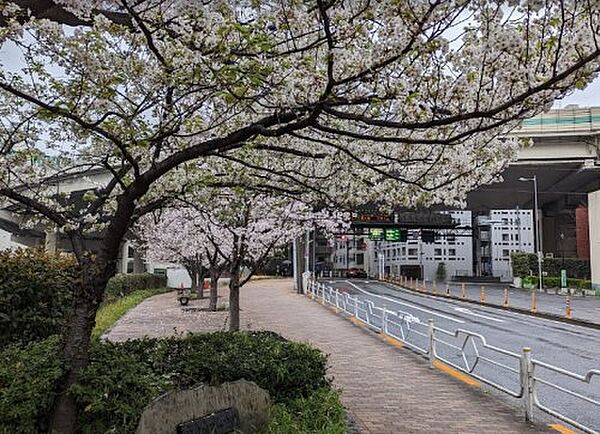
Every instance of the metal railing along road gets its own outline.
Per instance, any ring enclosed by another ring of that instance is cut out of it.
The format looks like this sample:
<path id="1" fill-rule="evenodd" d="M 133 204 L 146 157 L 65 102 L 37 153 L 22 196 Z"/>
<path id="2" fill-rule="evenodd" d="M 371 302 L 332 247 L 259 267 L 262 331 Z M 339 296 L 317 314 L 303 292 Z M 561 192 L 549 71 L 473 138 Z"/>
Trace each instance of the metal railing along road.
<path id="1" fill-rule="evenodd" d="M 523 348 L 520 354 L 489 344 L 484 336 L 461 328 L 451 331 L 438 327 L 432 319 L 424 323 L 410 313 L 400 310 L 391 310 L 384 307 L 377 307 L 371 300 L 364 300 L 319 282 L 311 281 L 307 284 L 308 295 L 330 305 L 361 322 L 369 328 L 399 341 L 428 358 L 431 368 L 439 361 L 481 382 L 522 401 L 526 420 L 533 421 L 534 407 L 550 415 L 568 423 L 587 433 L 600 434 L 597 427 L 587 426 L 562 413 L 560 408 L 553 408 L 539 399 L 538 390 L 541 385 L 580 400 L 600 411 L 600 401 L 584 395 L 537 374 L 541 369 L 553 373 L 555 377 L 562 377 L 589 385 L 596 375 L 600 381 L 600 370 L 590 370 L 584 376 L 532 358 L 531 348 Z M 501 380 L 490 378 L 489 372 L 494 372 Z"/>

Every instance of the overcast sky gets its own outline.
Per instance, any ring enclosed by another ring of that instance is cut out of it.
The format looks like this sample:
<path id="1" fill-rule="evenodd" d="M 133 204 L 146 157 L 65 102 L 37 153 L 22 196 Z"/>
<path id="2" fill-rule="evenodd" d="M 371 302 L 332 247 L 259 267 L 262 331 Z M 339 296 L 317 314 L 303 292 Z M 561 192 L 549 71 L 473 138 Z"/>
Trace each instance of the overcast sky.
<path id="1" fill-rule="evenodd" d="M 581 106 L 600 106 L 600 77 L 599 77 L 585 89 L 582 91 L 576 90 L 570 95 L 566 97 L 562 100 L 557 100 L 554 105 L 554 108 L 562 108 L 570 104 L 577 104 Z"/>

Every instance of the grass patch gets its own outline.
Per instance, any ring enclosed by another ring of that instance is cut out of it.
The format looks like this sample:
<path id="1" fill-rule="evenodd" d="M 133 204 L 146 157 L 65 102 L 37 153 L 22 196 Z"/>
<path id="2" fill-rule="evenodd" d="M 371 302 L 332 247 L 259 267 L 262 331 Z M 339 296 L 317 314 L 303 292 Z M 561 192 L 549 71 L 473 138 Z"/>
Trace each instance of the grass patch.
<path id="1" fill-rule="evenodd" d="M 118 321 L 125 313 L 149 297 L 169 291 L 171 289 L 163 288 L 157 289 L 145 289 L 135 291 L 124 297 L 113 300 L 101 306 L 96 315 L 96 324 L 92 332 L 92 338 L 97 339 L 98 338 Z"/>
<path id="2" fill-rule="evenodd" d="M 345 434 L 347 431 L 346 412 L 340 400 L 339 393 L 329 388 L 321 388 L 305 398 L 296 398 L 283 403 L 273 405 L 271 419 L 263 434 L 286 434 L 290 433 L 303 434 L 317 433 L 324 434 Z"/>

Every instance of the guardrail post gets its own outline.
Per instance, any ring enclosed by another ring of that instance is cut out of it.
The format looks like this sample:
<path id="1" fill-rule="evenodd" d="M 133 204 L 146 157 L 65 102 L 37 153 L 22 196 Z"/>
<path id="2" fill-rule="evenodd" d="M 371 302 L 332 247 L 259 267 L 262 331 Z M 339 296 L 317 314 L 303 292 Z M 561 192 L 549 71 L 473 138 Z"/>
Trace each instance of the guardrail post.
<path id="1" fill-rule="evenodd" d="M 509 292 L 508 288 L 504 288 L 504 301 L 503 303 L 504 307 L 508 307 L 509 305 Z"/>
<path id="2" fill-rule="evenodd" d="M 570 292 L 568 292 L 566 296 L 566 312 L 565 317 L 568 319 L 572 319 L 572 315 L 571 298 Z"/>
<path id="3" fill-rule="evenodd" d="M 340 310 L 339 295 L 339 291 L 336 287 L 335 292 L 335 298 L 336 312 L 339 308 Z"/>
<path id="4" fill-rule="evenodd" d="M 467 297 L 466 292 L 466 288 L 465 283 L 462 283 L 461 286 L 461 297 L 462 299 L 466 299 Z"/>
<path id="5" fill-rule="evenodd" d="M 435 354 L 435 323 L 433 319 L 429 319 L 428 322 L 428 333 L 429 347 L 429 351 L 428 355 L 429 357 L 429 362 L 430 368 L 434 368 Z"/>
<path id="6" fill-rule="evenodd" d="M 446 285 L 446 292 L 445 290 L 446 296 L 450 296 L 451 294 L 450 286 L 447 282 Z"/>
<path id="7" fill-rule="evenodd" d="M 388 312 L 386 308 L 384 307 L 383 306 L 382 315 L 382 333 L 387 336 L 388 334 L 388 323 L 387 325 Z"/>
<path id="8" fill-rule="evenodd" d="M 483 304 L 485 304 L 486 301 L 485 286 L 482 285 L 481 288 L 480 298 L 480 302 Z"/>
<path id="9" fill-rule="evenodd" d="M 520 363 L 521 385 L 523 392 L 523 398 L 525 417 L 526 421 L 531 422 L 533 419 L 534 393 L 533 366 L 531 359 L 531 348 L 525 347 L 523 349 Z"/>
<path id="10" fill-rule="evenodd" d="M 437 293 L 437 283 L 434 279 L 432 282 L 432 294 L 436 295 Z"/>

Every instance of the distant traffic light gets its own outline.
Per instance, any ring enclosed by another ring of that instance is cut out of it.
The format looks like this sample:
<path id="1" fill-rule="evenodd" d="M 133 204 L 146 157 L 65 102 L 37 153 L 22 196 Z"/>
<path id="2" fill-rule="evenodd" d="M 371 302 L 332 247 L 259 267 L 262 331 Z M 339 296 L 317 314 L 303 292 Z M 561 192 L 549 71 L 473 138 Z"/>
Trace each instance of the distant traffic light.
<path id="1" fill-rule="evenodd" d="M 421 231 L 421 239 L 423 243 L 434 243 L 435 241 L 435 232 L 430 230 L 425 230 Z"/>

